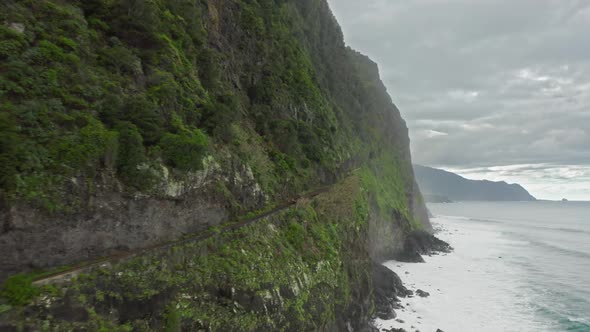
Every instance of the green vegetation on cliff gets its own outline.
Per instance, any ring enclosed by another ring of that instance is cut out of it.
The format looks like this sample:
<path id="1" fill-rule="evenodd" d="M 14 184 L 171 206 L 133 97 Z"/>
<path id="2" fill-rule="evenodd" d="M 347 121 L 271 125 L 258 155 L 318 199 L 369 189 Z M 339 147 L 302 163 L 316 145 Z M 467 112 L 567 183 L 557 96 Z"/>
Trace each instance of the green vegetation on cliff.
<path id="1" fill-rule="evenodd" d="M 113 169 L 124 183 L 135 189 L 149 191 L 151 182 L 141 183 L 145 173 L 158 174 L 159 163 L 183 171 L 197 170 L 210 142 L 215 148 L 209 152 L 214 154 L 220 149 L 229 149 L 254 167 L 258 177 L 271 177 L 264 182 L 271 193 L 288 180 L 300 190 L 308 175 L 304 170 L 312 163 L 331 168 L 338 166 L 337 121 L 325 94 L 318 86 L 311 61 L 305 49 L 292 33 L 296 21 L 294 5 L 287 3 L 279 5 L 272 1 L 233 1 L 222 6 L 210 1 L 167 0 L 153 1 L 9 1 L 3 5 L 0 29 L 0 104 L 2 108 L 2 146 L 0 178 L 4 193 L 10 198 L 22 198 L 49 208 L 59 208 L 65 201 L 72 178 L 77 178 L 86 186 L 92 186 L 92 178 L 100 171 Z M 251 144 L 262 153 L 261 160 L 250 157 L 247 152 Z M 266 160 L 275 165 L 270 172 L 265 169 Z M 237 133 L 232 123 L 241 127 Z"/>
<path id="2" fill-rule="evenodd" d="M 330 14 L 323 1 L 281 2 L 266 0 L 234 0 L 222 5 L 213 1 L 171 0 L 147 1 L 123 0 L 65 1 L 6 1 L 0 15 L 0 103 L 2 119 L 0 182 L 4 196 L 55 210 L 80 206 L 75 198 L 82 192 L 92 191 L 97 174 L 113 171 L 130 189 L 150 192 L 163 177 L 160 164 L 184 172 L 200 169 L 202 158 L 209 153 L 223 160 L 228 152 L 250 166 L 263 189 L 272 196 L 299 192 L 318 180 L 318 172 L 337 172 L 344 161 L 365 159 L 369 152 L 378 153 L 389 144 L 403 148 L 407 133 L 399 114 L 384 91 L 380 91 L 376 66 L 360 55 L 343 47 L 341 32 L 334 21 L 318 39 L 318 25 Z M 319 46 L 325 39 L 330 39 L 330 44 Z"/>
<path id="3" fill-rule="evenodd" d="M 237 217 L 250 216 L 306 192 L 336 183 L 358 168 L 358 174 L 327 194 L 260 222 L 202 243 L 178 246 L 166 252 L 150 252 L 85 275 L 54 289 L 32 289 L 29 274 L 10 278 L 3 288 L 0 311 L 13 322 L 43 330 L 89 329 L 94 330 L 199 330 L 318 330 L 344 321 L 365 322 L 371 317 L 370 260 L 391 257 L 406 233 L 429 223 L 416 215 L 416 207 L 423 205 L 413 179 L 407 129 L 380 80 L 376 63 L 344 45 L 341 31 L 324 0 L 8 0 L 1 3 L 0 18 L 0 218 L 0 251 L 9 252 L 0 258 L 0 281 L 15 273 L 76 263 L 121 250 L 137 250 L 207 229 Z"/>
<path id="4" fill-rule="evenodd" d="M 368 212 L 366 194 L 362 191 L 357 177 L 350 177 L 327 193 L 322 194 L 310 201 L 300 201 L 296 206 L 253 225 L 221 234 L 203 242 L 192 242 L 141 255 L 111 267 L 98 268 L 57 287 L 30 287 L 30 278 L 25 276 L 9 283 L 14 305 L 32 304 L 26 309 L 15 309 L 0 317 L 7 321 L 32 323 L 29 327 L 58 331 L 76 329 L 120 331 L 135 330 L 145 331 L 180 330 L 242 331 L 283 330 L 289 331 L 318 330 L 352 319 L 352 324 L 357 324 L 371 316 L 370 308 L 364 313 L 365 317 L 355 317 L 354 306 L 370 297 L 371 260 L 364 248 L 367 244 Z"/>

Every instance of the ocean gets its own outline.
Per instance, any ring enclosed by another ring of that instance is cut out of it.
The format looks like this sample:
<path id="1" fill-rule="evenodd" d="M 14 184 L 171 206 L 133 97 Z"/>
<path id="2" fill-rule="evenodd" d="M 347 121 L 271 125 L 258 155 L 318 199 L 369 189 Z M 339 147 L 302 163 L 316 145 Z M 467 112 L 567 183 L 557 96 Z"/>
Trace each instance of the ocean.
<path id="1" fill-rule="evenodd" d="M 403 309 L 397 311 L 397 321 L 377 321 L 380 327 L 401 327 L 409 331 L 435 331 L 439 328 L 445 332 L 466 331 L 590 331 L 590 202 L 540 202 L 473 202 L 442 204 L 430 204 L 429 208 L 434 215 L 433 224 L 438 231 L 437 236 L 451 244 L 456 250 L 451 254 L 425 257 L 426 264 L 413 264 L 391 261 L 384 264 L 398 274 L 411 290 L 421 289 L 430 293 L 428 298 L 415 297 L 402 300 Z"/>

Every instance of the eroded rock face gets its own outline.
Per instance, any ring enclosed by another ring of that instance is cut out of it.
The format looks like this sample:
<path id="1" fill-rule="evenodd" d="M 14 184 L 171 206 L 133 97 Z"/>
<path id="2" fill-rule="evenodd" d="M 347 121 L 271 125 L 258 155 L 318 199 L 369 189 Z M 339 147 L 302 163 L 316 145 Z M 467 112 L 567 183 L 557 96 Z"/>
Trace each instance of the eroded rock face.
<path id="1" fill-rule="evenodd" d="M 421 255 L 430 255 L 440 253 L 447 253 L 453 250 L 449 244 L 437 238 L 433 235 L 425 231 L 413 231 L 404 239 L 403 249 L 396 255 L 395 259 L 404 262 L 425 262 Z"/>
<path id="2" fill-rule="evenodd" d="M 162 331 L 176 325 L 182 331 L 361 331 L 371 331 L 367 324 L 372 317 L 373 302 L 370 258 L 367 251 L 367 215 L 359 212 L 353 203 L 367 204 L 357 179 L 350 178 L 310 200 L 302 202 L 239 229 L 223 231 L 205 240 L 192 239 L 170 246 L 155 248 L 125 259 L 115 260 L 86 270 L 76 278 L 58 277 L 51 280 L 54 287 L 40 289 L 40 294 L 19 310 L 0 311 L 0 322 L 10 322 L 8 326 L 20 326 L 36 331 L 46 326 L 55 331 L 69 331 L 74 327 L 95 332 L 101 326 L 108 330 L 117 331 L 124 325 L 139 331 L 149 330 Z M 301 233 L 303 242 L 294 241 L 292 225 L 305 223 L 307 227 L 294 230 Z M 379 282 L 389 289 L 392 279 L 381 278 Z"/>
<path id="3" fill-rule="evenodd" d="M 383 329 L 382 332 L 406 332 L 408 331 L 402 328 L 393 328 L 388 330 L 387 329 Z"/>
<path id="4" fill-rule="evenodd" d="M 250 168 L 238 163 L 230 169 L 223 169 L 213 161 L 209 161 L 209 167 L 179 179 L 163 171 L 158 195 L 126 194 L 114 178 L 106 176 L 98 178 L 95 192 L 81 194 L 80 199 L 84 201 L 84 210 L 71 214 L 49 214 L 22 204 L 2 208 L 0 213 L 2 229 L 0 235 L 0 282 L 12 274 L 37 269 L 43 269 L 95 259 L 107 255 L 122 253 L 174 240 L 184 235 L 199 232 L 220 224 L 230 218 L 231 210 L 226 196 L 230 195 L 243 207 L 254 210 L 264 206 L 266 198 L 253 176 Z M 226 188 L 225 192 L 218 191 L 221 184 Z"/>
<path id="5" fill-rule="evenodd" d="M 405 297 L 413 293 L 405 287 L 397 274 L 381 264 L 373 263 L 372 267 L 373 275 L 373 285 L 376 316 L 385 320 L 394 319 L 396 316 L 394 309 L 398 307 L 399 297 Z"/>

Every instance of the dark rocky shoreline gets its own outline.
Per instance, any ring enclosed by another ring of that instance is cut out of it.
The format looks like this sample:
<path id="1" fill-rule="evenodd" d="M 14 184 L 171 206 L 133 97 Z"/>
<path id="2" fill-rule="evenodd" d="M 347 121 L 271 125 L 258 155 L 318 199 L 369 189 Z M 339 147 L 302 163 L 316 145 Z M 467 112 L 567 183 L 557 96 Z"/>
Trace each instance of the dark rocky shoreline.
<path id="1" fill-rule="evenodd" d="M 403 308 L 399 299 L 414 296 L 414 292 L 406 288 L 400 277 L 393 271 L 386 267 L 382 264 L 374 262 L 372 265 L 373 273 L 373 281 L 375 305 L 375 317 L 384 320 L 396 319 L 397 315 L 395 310 Z M 403 251 L 395 257 L 395 260 L 412 263 L 424 263 L 423 255 L 435 255 L 441 253 L 449 253 L 454 249 L 446 242 L 425 231 L 414 231 L 407 236 L 403 247 Z M 374 326 L 370 326 L 368 331 L 377 332 L 408 332 L 402 328 L 384 329 L 380 330 Z M 415 294 L 421 297 L 428 297 L 430 294 L 424 290 L 418 289 Z"/>
<path id="2" fill-rule="evenodd" d="M 413 231 L 406 237 L 402 251 L 395 256 L 395 260 L 402 262 L 417 263 L 423 263 L 424 261 L 421 255 L 435 255 L 441 253 L 450 253 L 453 249 L 449 244 L 439 239 L 433 235 L 425 231 Z"/>

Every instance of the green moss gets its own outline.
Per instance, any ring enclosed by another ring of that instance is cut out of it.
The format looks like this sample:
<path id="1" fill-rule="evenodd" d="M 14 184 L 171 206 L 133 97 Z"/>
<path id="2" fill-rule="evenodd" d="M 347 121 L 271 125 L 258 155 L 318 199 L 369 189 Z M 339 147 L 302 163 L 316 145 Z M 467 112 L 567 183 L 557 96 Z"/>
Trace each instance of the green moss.
<path id="1" fill-rule="evenodd" d="M 59 138 L 51 147 L 51 154 L 53 159 L 61 161 L 66 168 L 60 171 L 64 174 L 70 174 L 75 170 L 83 169 L 88 167 L 95 168 L 100 161 L 113 168 L 118 149 L 117 136 L 116 132 L 107 130 L 102 123 L 92 118 L 83 118 L 77 121 L 89 122 L 88 124 L 82 127 L 76 135 L 70 135 Z"/>
<path id="2" fill-rule="evenodd" d="M 32 299 L 40 293 L 40 290 L 32 284 L 35 275 L 27 274 L 19 274 L 10 277 L 5 281 L 0 290 L 0 297 L 4 298 L 10 305 L 17 306 L 21 306 L 30 303 Z"/>
<path id="3" fill-rule="evenodd" d="M 166 332 L 178 332 L 182 331 L 181 326 L 181 319 L 180 314 L 177 309 L 175 305 L 169 305 L 164 315 L 164 320 L 165 320 L 164 324 Z"/>
<path id="4" fill-rule="evenodd" d="M 204 158 L 208 143 L 208 137 L 197 129 L 190 131 L 183 131 L 178 134 L 173 134 L 169 133 L 165 134 L 160 143 L 165 161 L 171 166 L 184 171 L 192 171 L 202 169 L 202 159 Z"/>
<path id="5" fill-rule="evenodd" d="M 10 311 L 12 308 L 12 306 L 7 304 L 0 304 L 0 314 L 2 314 L 2 313 Z"/>
<path id="6" fill-rule="evenodd" d="M 294 4 L 239 0 L 231 10 L 223 11 L 208 3 L 165 0 L 138 4 L 114 1 L 65 3 L 51 0 L 44 0 L 33 7 L 20 3 L 10 7 L 4 18 L 18 18 L 26 28 L 24 35 L 1 25 L 0 63 L 0 95 L 12 128 L 0 140 L 18 136 L 22 149 L 7 149 L 2 157 L 6 162 L 1 174 L 8 196 L 27 200 L 32 204 L 48 207 L 70 206 L 76 191 L 66 190 L 73 175 L 85 183 L 105 168 L 117 167 L 118 175 L 128 190 L 150 191 L 153 185 L 141 186 L 136 166 L 143 164 L 156 166 L 162 159 L 182 173 L 199 168 L 203 142 L 194 128 L 201 128 L 211 139 L 209 146 L 231 159 L 236 158 L 251 166 L 264 191 L 273 198 L 283 197 L 313 187 L 323 170 L 334 172 L 347 154 L 347 127 L 339 124 L 338 109 L 319 80 L 313 60 L 315 50 L 305 43 L 303 19 Z M 206 43 L 217 38 L 216 21 L 234 18 L 243 29 L 230 39 L 237 41 L 222 51 Z M 121 121 L 133 124 L 141 138 L 120 126 Z M 120 129 L 124 132 L 117 145 L 112 135 Z M 95 148 L 85 149 L 91 142 L 97 142 Z M 122 141 L 129 141 L 131 148 L 123 147 Z M 161 151 L 154 147 L 166 145 Z M 115 160 L 115 156 L 130 160 Z"/>
<path id="7" fill-rule="evenodd" d="M 300 224 L 298 220 L 293 222 L 292 222 L 287 226 L 287 230 L 285 234 L 286 239 L 295 249 L 299 250 L 303 249 L 303 246 L 305 241 L 305 237 L 306 233 L 304 227 Z"/>
<path id="8" fill-rule="evenodd" d="M 143 139 L 136 126 L 128 122 L 123 122 L 118 125 L 117 130 L 119 134 L 119 144 L 120 148 L 117 160 L 117 171 L 121 178 L 130 186 L 141 189 L 149 189 L 151 186 L 152 176 L 148 171 L 140 167 L 140 166 L 148 161 L 145 155 L 145 149 L 143 145 Z"/>
<path id="9" fill-rule="evenodd" d="M 16 177 L 18 173 L 19 159 L 19 151 L 21 147 L 18 135 L 18 129 L 13 119 L 7 113 L 0 113 L 0 187 L 4 190 L 13 191 L 16 187 Z"/>
<path id="10" fill-rule="evenodd" d="M 408 206 L 408 192 L 412 187 L 407 181 L 412 181 L 412 177 L 408 174 L 407 166 L 396 157 L 389 155 L 384 155 L 372 161 L 368 166 L 364 167 L 360 170 L 360 174 L 365 190 L 371 193 L 379 209 L 379 212 L 383 219 L 389 219 L 391 215 L 398 214 L 408 223 L 405 226 L 413 227 L 416 223 L 414 221 L 414 217 Z"/>

